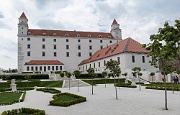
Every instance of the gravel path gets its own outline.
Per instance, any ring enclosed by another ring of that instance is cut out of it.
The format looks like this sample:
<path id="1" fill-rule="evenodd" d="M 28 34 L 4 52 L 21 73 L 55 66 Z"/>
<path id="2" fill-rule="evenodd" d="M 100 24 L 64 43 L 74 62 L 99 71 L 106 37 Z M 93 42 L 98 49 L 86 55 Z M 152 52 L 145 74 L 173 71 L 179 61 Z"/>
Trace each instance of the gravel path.
<path id="1" fill-rule="evenodd" d="M 12 105 L 0 106 L 0 113 L 6 110 L 10 110 L 12 109 L 24 107 L 28 107 L 38 109 L 42 109 L 46 111 L 47 115 L 180 115 L 180 92 L 175 92 L 174 94 L 170 91 L 168 91 L 168 109 L 170 110 L 163 110 L 164 106 L 164 91 L 153 90 L 149 90 L 145 89 L 142 86 L 142 91 L 139 91 L 138 88 L 133 89 L 129 88 L 118 88 L 118 100 L 115 99 L 115 90 L 113 86 L 114 85 L 107 85 L 107 88 L 104 87 L 104 85 L 98 85 L 94 87 L 94 95 L 91 95 L 91 86 L 84 87 L 80 87 L 80 91 L 78 93 L 77 88 L 78 87 L 74 87 L 69 90 L 68 88 L 58 88 L 63 92 L 68 92 L 84 96 L 88 99 L 87 100 L 86 102 L 70 106 L 71 107 L 62 107 L 50 106 L 48 105 L 50 100 L 52 100 L 52 94 L 46 93 L 41 92 L 33 90 L 31 91 L 27 91 L 26 97 L 24 102 L 18 103 Z"/>

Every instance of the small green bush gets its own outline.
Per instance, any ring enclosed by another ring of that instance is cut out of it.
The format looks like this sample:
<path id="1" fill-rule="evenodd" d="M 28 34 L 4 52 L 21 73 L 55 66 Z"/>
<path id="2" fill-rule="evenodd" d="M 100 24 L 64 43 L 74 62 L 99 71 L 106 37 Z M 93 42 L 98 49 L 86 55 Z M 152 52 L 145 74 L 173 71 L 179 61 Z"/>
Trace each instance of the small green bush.
<path id="1" fill-rule="evenodd" d="M 123 87 L 132 88 L 136 88 L 138 86 L 134 85 L 136 86 L 132 85 L 130 84 L 132 83 L 123 84 L 125 83 L 121 84 L 116 84 L 117 87 Z"/>
<path id="2" fill-rule="evenodd" d="M 61 91 L 59 90 L 57 90 L 53 88 L 38 88 L 37 91 L 41 91 L 50 93 L 54 94 L 57 93 L 61 93 Z"/>
<path id="3" fill-rule="evenodd" d="M 53 96 L 53 99 L 55 99 L 50 101 L 50 103 L 49 101 L 50 105 L 59 106 L 68 107 L 68 106 L 83 102 L 87 101 L 86 100 L 86 97 L 81 96 L 69 93 L 60 93 L 62 94 L 57 94 Z M 65 101 L 59 99 L 60 96 L 64 96 L 62 95 L 73 97 L 74 99 L 73 100 Z"/>
<path id="4" fill-rule="evenodd" d="M 21 114 L 25 113 L 23 114 L 37 115 L 45 115 L 45 111 L 43 110 L 28 108 L 21 108 L 19 109 L 12 109 L 11 111 L 9 110 L 2 112 L 1 115 L 11 115 L 20 114 L 23 113 Z"/>

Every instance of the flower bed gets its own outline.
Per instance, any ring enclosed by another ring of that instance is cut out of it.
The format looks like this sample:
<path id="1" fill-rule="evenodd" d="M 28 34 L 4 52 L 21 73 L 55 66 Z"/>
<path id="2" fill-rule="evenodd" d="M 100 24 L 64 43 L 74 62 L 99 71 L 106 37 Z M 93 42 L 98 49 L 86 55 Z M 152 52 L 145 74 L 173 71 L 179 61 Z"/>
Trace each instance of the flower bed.
<path id="1" fill-rule="evenodd" d="M 84 102 L 86 101 L 86 97 L 84 97 L 77 95 L 69 93 L 60 93 L 62 94 L 57 94 L 53 96 L 53 99 L 55 99 L 50 101 L 50 105 L 61 106 L 65 107 L 79 103 Z"/>
<path id="2" fill-rule="evenodd" d="M 57 90 L 53 88 L 38 88 L 37 91 L 41 91 L 50 93 L 54 94 L 57 93 L 61 93 L 61 91 L 59 90 Z"/>
<path id="3" fill-rule="evenodd" d="M 28 108 L 19 108 L 21 109 L 16 109 L 5 111 L 0 115 L 22 115 L 20 114 L 24 115 L 26 114 L 29 115 L 45 115 L 45 111 L 43 110 Z"/>

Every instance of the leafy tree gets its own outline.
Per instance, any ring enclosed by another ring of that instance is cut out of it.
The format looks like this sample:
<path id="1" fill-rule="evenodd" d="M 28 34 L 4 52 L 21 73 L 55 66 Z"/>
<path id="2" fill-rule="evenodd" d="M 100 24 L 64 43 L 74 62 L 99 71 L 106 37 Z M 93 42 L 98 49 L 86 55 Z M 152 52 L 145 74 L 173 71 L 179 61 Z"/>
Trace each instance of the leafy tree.
<path id="1" fill-rule="evenodd" d="M 63 73 L 65 72 L 60 72 L 60 76 L 63 78 L 65 74 Z"/>
<path id="2" fill-rule="evenodd" d="M 140 67 L 135 67 L 133 68 L 132 69 L 132 73 L 138 77 L 139 85 L 139 91 L 141 91 L 140 76 L 142 76 L 142 75 L 141 71 L 140 73 L 141 69 Z"/>
<path id="3" fill-rule="evenodd" d="M 106 69 L 109 69 L 112 73 L 113 78 L 114 76 L 114 85 L 116 93 L 116 101 L 118 99 L 117 90 L 116 82 L 115 77 L 116 76 L 120 74 L 121 72 L 119 65 L 119 63 L 115 60 L 111 60 L 107 62 L 106 65 Z"/>
<path id="4" fill-rule="evenodd" d="M 65 72 L 65 74 L 69 79 L 69 91 L 70 89 L 70 79 L 72 74 L 69 72 Z"/>
<path id="5" fill-rule="evenodd" d="M 93 68 L 89 68 L 87 71 L 89 76 L 93 77 L 92 78 L 92 96 L 94 92 L 93 91 L 94 79 L 95 76 L 96 78 L 97 74 L 96 75 Z"/>
<path id="6" fill-rule="evenodd" d="M 105 79 L 105 88 L 106 86 L 106 81 L 107 73 L 108 72 L 104 71 L 103 70 L 102 75 Z"/>
<path id="7" fill-rule="evenodd" d="M 78 92 L 79 90 L 79 77 L 81 74 L 82 73 L 78 70 L 76 70 L 72 73 L 78 78 Z"/>
<path id="8" fill-rule="evenodd" d="M 149 55 L 147 55 L 152 57 L 152 61 L 150 63 L 156 67 L 159 67 L 164 76 L 164 80 L 165 94 L 165 110 L 168 110 L 167 105 L 167 96 L 166 83 L 166 79 L 165 77 L 170 71 L 167 69 L 169 65 L 173 65 L 168 63 L 169 62 L 176 59 L 180 61 L 180 25 L 180 20 L 175 20 L 175 24 L 174 26 L 170 26 L 168 22 L 165 22 L 164 26 L 163 28 L 159 28 L 158 33 L 150 36 L 150 39 L 152 42 L 153 43 L 145 44 L 142 46 L 146 48 L 146 49 L 150 51 Z"/>
<path id="9" fill-rule="evenodd" d="M 153 78 L 155 74 L 154 72 L 151 72 L 150 75 L 152 77 L 152 81 L 153 83 Z"/>

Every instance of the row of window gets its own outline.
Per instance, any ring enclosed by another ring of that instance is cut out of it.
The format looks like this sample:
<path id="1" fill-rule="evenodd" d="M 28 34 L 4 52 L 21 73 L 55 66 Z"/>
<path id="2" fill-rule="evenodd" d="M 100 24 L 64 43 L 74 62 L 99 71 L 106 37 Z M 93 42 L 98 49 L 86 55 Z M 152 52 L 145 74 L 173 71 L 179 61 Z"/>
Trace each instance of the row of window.
<path id="1" fill-rule="evenodd" d="M 45 42 L 45 38 L 42 38 L 42 42 Z M 89 39 L 89 43 L 92 43 L 92 41 L 93 40 Z M 27 41 L 30 41 L 30 38 L 27 38 Z M 53 42 L 56 42 L 56 39 L 53 39 Z M 69 42 L 69 39 L 66 39 L 66 42 Z M 103 43 L 103 40 L 100 40 L 100 43 Z M 78 42 L 81 42 L 80 38 L 79 40 L 78 38 Z M 108 41 L 111 43 L 112 43 L 112 40 Z M 23 40 L 23 39 L 22 38 L 22 40 Z"/>
<path id="2" fill-rule="evenodd" d="M 46 70 L 51 71 L 61 71 L 62 70 L 62 66 L 27 66 L 27 71 L 48 71 Z"/>
<path id="3" fill-rule="evenodd" d="M 31 44 L 27 44 L 27 49 L 30 49 L 31 48 Z M 44 44 L 42 44 L 42 49 L 46 49 L 46 45 Z M 53 49 L 57 49 L 57 45 L 53 45 Z M 78 45 L 78 50 L 81 50 L 81 45 Z M 89 49 L 90 50 L 92 50 L 92 46 L 90 44 Z M 66 49 L 69 49 L 69 45 L 66 45 Z M 101 49 L 104 47 L 101 45 L 100 48 Z"/>
<path id="4" fill-rule="evenodd" d="M 70 57 L 70 52 L 66 52 L 66 57 Z M 31 52 L 29 50 L 27 53 L 28 58 L 30 55 L 31 57 Z M 78 52 L 77 56 L 79 57 L 83 56 L 81 54 L 81 52 Z M 44 52 L 42 52 L 42 56 L 45 57 L 46 55 L 46 53 Z M 54 57 L 57 57 L 57 52 L 52 53 L 54 54 Z M 89 56 L 92 56 L 92 52 L 89 52 Z"/>
<path id="5" fill-rule="evenodd" d="M 135 56 L 132 56 L 132 62 L 135 63 Z M 145 56 L 142 56 L 142 62 L 145 63 Z"/>

